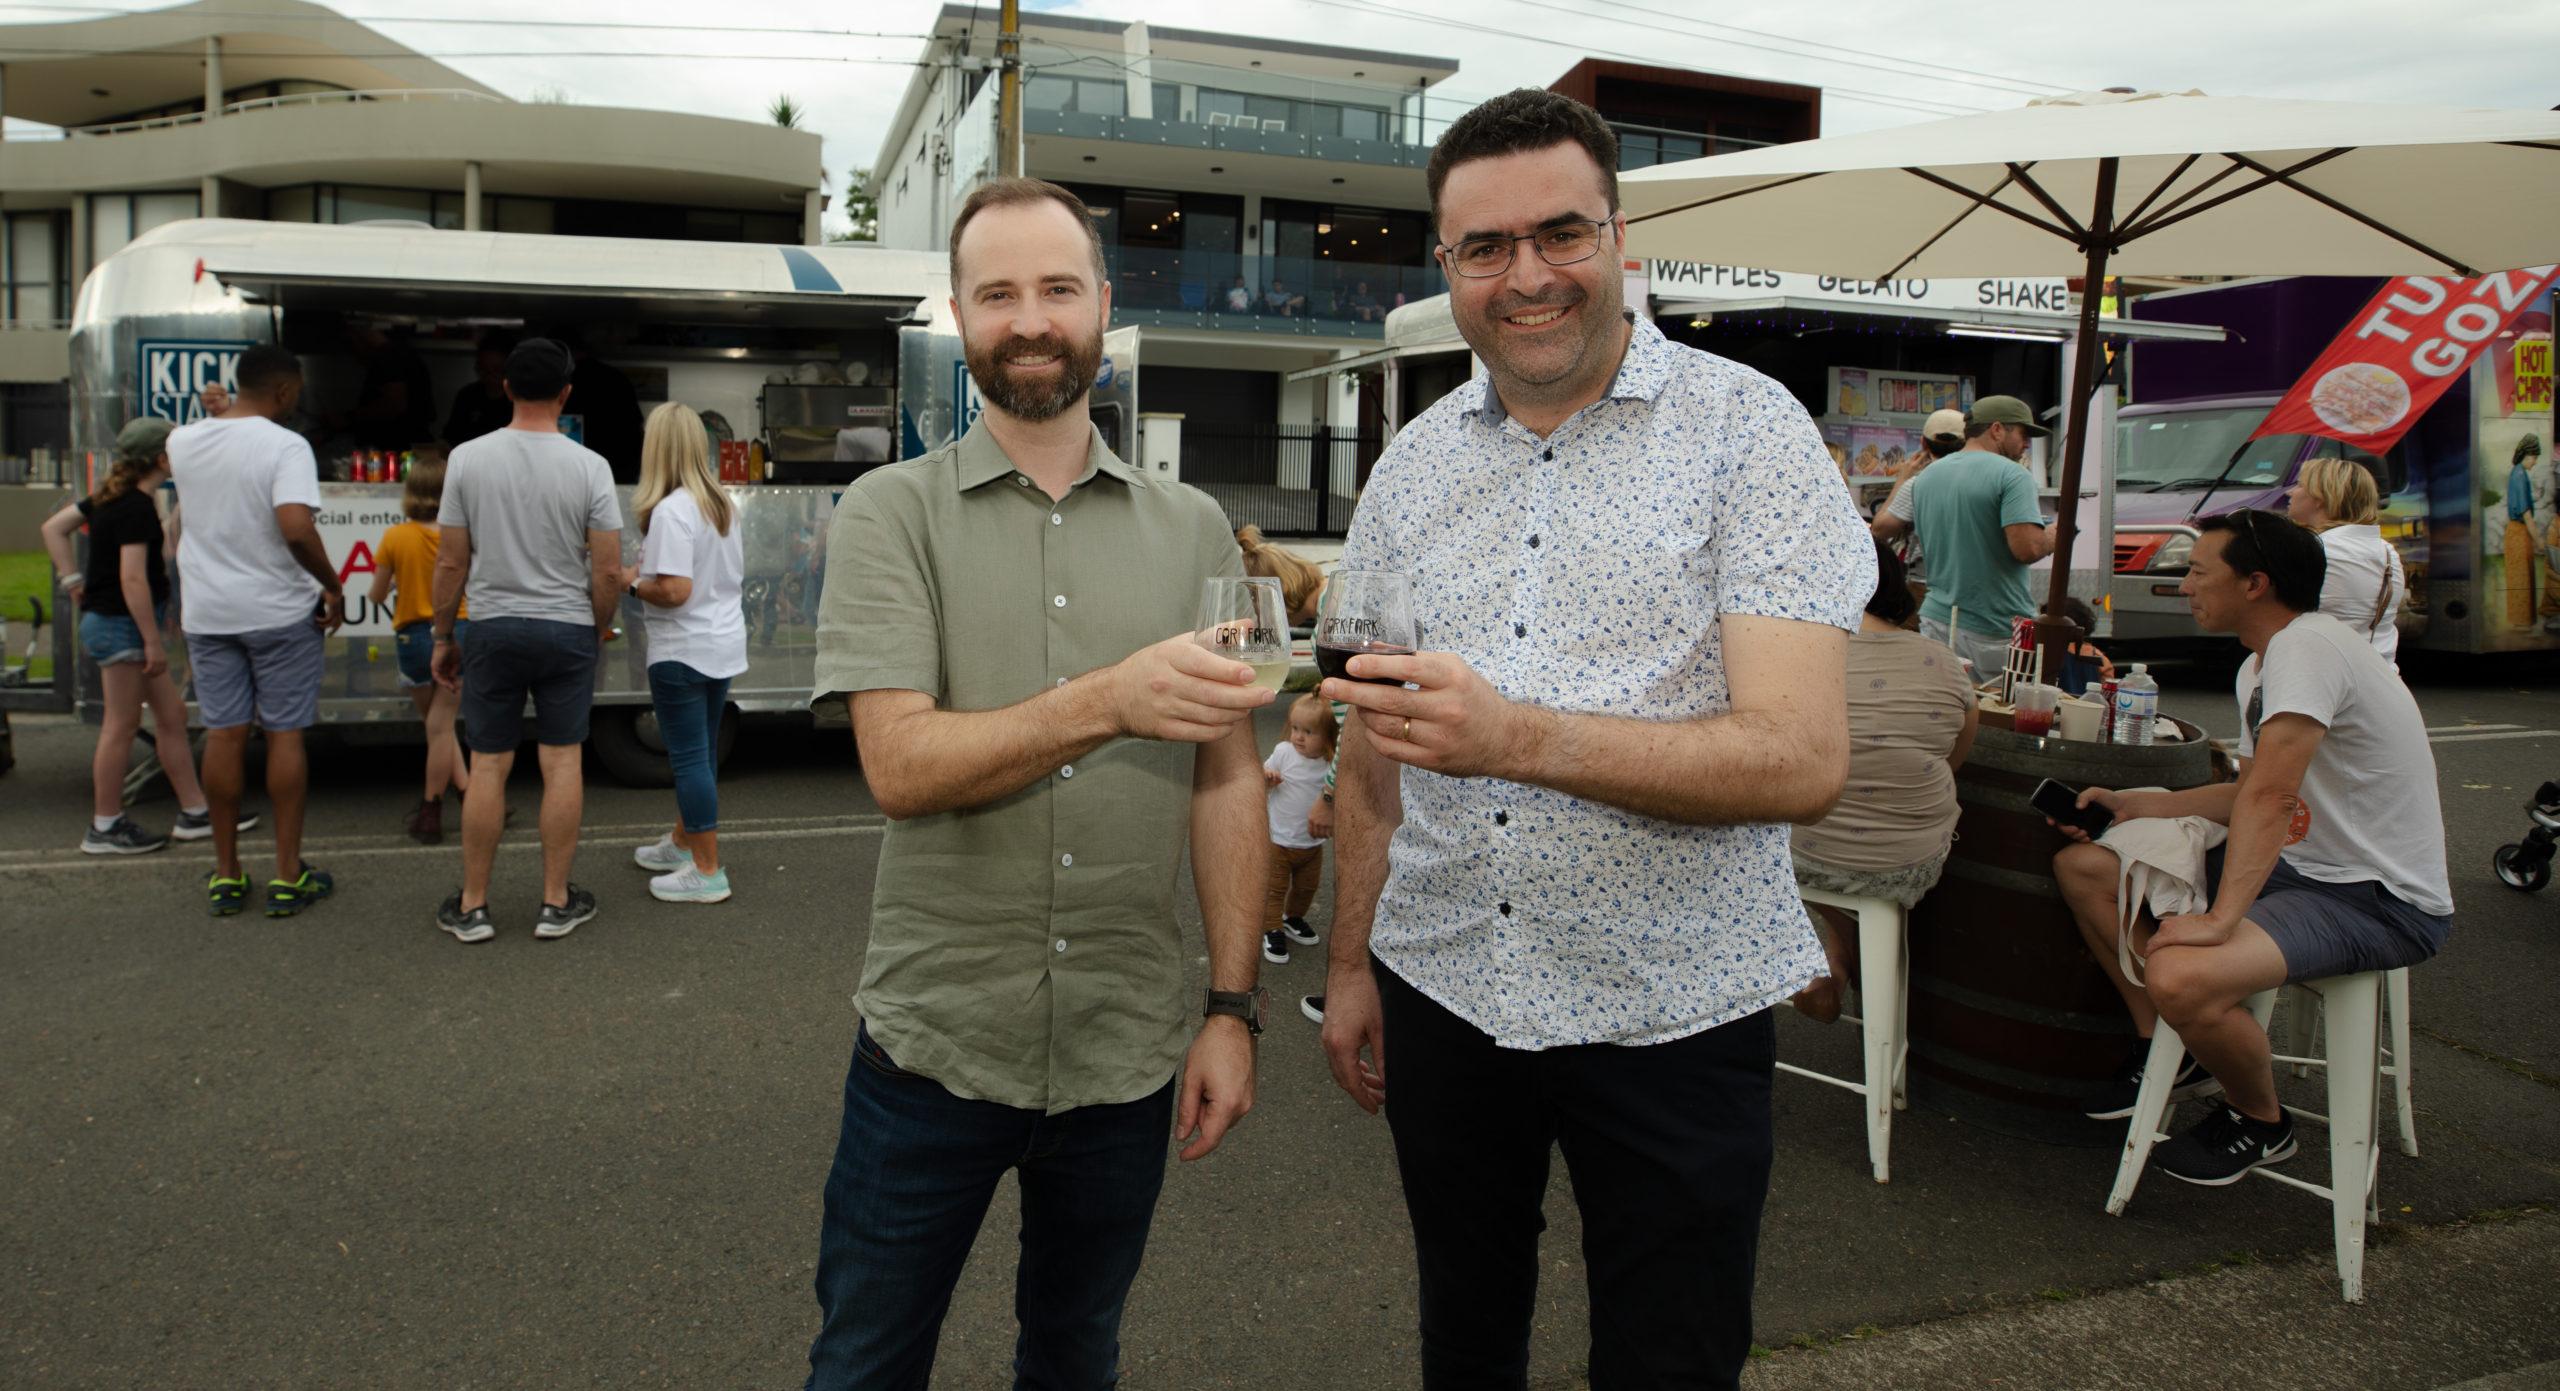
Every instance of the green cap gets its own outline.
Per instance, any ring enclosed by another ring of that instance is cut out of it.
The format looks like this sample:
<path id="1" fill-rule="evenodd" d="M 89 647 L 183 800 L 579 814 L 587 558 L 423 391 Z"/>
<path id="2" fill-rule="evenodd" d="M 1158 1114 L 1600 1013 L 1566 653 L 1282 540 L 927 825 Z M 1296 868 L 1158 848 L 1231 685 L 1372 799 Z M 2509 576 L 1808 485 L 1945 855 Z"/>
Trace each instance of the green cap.
<path id="1" fill-rule="evenodd" d="M 146 416 L 130 420 L 121 429 L 116 439 L 117 452 L 121 458 L 140 460 L 154 459 L 163 451 L 167 439 L 174 427 L 170 421 Z"/>
<path id="2" fill-rule="evenodd" d="M 2021 399 L 2006 395 L 1993 395 L 1980 398 L 1972 405 L 1967 417 L 1968 429 L 1987 423 L 2004 423 L 2022 427 L 2031 437 L 2049 437 L 2051 431 L 2037 423 L 2034 413 Z"/>

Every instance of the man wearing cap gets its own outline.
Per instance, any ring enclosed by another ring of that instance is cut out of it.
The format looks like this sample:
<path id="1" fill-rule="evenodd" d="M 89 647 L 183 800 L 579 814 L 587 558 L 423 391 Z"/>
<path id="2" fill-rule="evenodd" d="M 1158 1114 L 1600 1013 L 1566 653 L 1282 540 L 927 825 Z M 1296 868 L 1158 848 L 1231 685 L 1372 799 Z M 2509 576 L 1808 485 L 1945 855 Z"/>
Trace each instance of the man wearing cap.
<path id="1" fill-rule="evenodd" d="M 559 418 L 570 399 L 574 365 L 568 348 L 538 336 L 516 345 L 505 362 L 505 388 L 514 408 L 511 423 L 452 450 L 438 521 L 441 532 L 434 588 L 432 672 L 441 686 L 464 689 L 463 715 L 474 775 L 463 806 L 463 887 L 438 908 L 437 924 L 465 943 L 488 940 L 497 930 L 486 900 L 503 822 L 505 784 L 523 737 L 523 711 L 529 695 L 535 706 L 534 735 L 544 782 L 540 819 L 544 888 L 534 928 L 536 938 L 563 937 L 595 915 L 595 896 L 569 881 L 583 805 L 580 757 L 587 733 L 599 644 L 609 638 L 619 599 L 620 513 L 607 460 L 559 433 Z M 466 593 L 472 619 L 467 652 L 457 645 L 454 632 Z"/>
<path id="2" fill-rule="evenodd" d="M 1978 680 L 2000 670 L 2015 619 L 2033 615 L 2027 569 L 2055 548 L 2054 527 L 2043 518 L 2032 479 L 2021 465 L 2031 439 L 2049 435 L 2022 400 L 1996 394 L 1979 399 L 1967 416 L 1964 447 L 1927 468 L 1873 524 L 1874 534 L 1888 542 L 1912 533 L 1931 562 L 1929 591 L 1921 610 L 1922 631 L 1972 662 Z"/>
<path id="3" fill-rule="evenodd" d="M 1944 407 L 1928 416 L 1922 431 L 1922 449 L 1913 452 L 1895 472 L 1896 484 L 1870 528 L 1879 540 L 1893 541 L 1898 537 L 1897 554 L 1904 560 L 1910 580 L 1926 580 L 1922 546 L 1908 528 L 1911 516 L 1908 500 L 1911 482 L 1933 462 L 1963 449 L 1966 426 L 1964 412 Z M 1891 532 L 1884 528 L 1888 513 L 1903 524 Z"/>

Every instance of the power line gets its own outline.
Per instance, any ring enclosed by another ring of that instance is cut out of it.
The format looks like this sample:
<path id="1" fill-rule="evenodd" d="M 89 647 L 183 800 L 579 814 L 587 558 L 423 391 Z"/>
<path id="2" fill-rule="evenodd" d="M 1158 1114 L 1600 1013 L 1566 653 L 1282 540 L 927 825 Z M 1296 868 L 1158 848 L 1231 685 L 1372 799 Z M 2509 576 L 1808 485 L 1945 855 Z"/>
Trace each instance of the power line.
<path id="1" fill-rule="evenodd" d="M 1672 15 L 1623 0 L 1593 0 L 1597 3 L 1704 28 L 1751 35 L 1855 57 L 1830 58 L 1733 38 L 1720 41 L 1779 54 L 1909 75 L 1922 68 L 1946 75 L 1930 78 L 2025 95 L 2069 90 L 2063 86 L 2026 79 L 1984 75 L 1950 65 L 1903 59 L 1879 53 L 1679 15 Z M 1708 37 L 1648 24 L 1643 26 L 1690 37 Z M 1867 62 L 1862 59 L 1879 59 L 1883 62 Z"/>

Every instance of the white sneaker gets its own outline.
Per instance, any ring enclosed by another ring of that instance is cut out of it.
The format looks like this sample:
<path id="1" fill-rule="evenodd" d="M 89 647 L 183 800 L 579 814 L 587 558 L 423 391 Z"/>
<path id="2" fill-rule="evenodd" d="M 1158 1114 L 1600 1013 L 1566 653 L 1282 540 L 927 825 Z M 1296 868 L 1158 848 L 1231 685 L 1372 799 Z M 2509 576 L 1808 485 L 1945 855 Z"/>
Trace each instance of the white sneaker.
<path id="1" fill-rule="evenodd" d="M 671 834 L 662 835 L 656 843 L 634 850 L 634 860 L 639 867 L 661 874 L 691 865 L 691 853 L 676 845 Z"/>
<path id="2" fill-rule="evenodd" d="M 730 887 L 724 869 L 705 876 L 689 859 L 682 867 L 671 873 L 654 877 L 649 882 L 652 896 L 661 901 L 711 903 L 723 901 L 730 896 Z"/>

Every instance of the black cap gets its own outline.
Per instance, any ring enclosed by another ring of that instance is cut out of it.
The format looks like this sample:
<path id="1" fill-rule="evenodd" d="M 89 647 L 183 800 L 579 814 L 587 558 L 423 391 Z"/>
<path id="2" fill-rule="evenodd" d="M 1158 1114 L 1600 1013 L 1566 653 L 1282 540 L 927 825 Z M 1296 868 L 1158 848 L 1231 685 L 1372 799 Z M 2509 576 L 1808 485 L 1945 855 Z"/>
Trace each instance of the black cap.
<path id="1" fill-rule="evenodd" d="M 536 337 L 523 340 L 512 349 L 507 358 L 504 376 L 509 393 L 520 401 L 546 401 L 556 398 L 569 386 L 574 366 L 569 350 L 557 341 Z"/>

